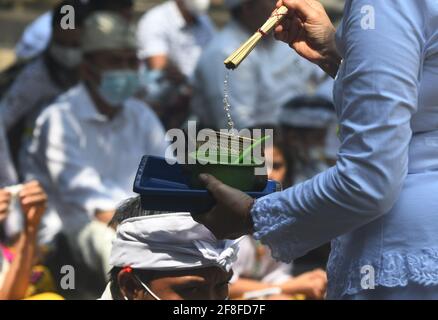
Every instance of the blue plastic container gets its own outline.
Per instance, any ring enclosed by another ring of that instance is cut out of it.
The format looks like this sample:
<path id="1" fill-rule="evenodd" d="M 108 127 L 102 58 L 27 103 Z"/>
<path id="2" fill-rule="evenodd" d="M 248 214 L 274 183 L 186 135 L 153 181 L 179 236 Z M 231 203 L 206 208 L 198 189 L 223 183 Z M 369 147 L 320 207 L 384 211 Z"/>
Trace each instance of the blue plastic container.
<path id="1" fill-rule="evenodd" d="M 169 165 L 164 158 L 152 156 L 143 156 L 137 172 L 134 184 L 134 191 L 140 195 L 143 209 L 148 210 L 179 212 L 203 213 L 209 211 L 215 204 L 215 200 L 206 189 L 193 189 L 189 188 L 190 176 L 184 169 L 182 164 Z M 269 180 L 264 190 L 260 192 L 247 192 L 247 194 L 254 198 L 259 198 L 274 192 L 278 191 L 282 188 L 279 183 Z"/>

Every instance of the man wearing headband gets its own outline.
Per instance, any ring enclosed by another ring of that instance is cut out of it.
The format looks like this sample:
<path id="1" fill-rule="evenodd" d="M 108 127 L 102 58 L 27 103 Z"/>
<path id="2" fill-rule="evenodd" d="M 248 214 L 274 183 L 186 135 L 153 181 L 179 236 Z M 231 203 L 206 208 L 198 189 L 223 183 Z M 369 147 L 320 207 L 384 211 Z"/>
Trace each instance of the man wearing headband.
<path id="1" fill-rule="evenodd" d="M 228 99 L 231 106 L 231 114 L 237 129 L 256 127 L 263 125 L 278 125 L 278 115 L 281 105 L 297 95 L 312 91 L 324 78 L 323 73 L 315 66 L 296 55 L 292 55 L 287 45 L 275 42 L 271 35 L 267 35 L 260 45 L 256 47 L 235 72 L 230 72 L 228 80 Z M 231 14 L 231 19 L 223 29 L 212 40 L 204 51 L 199 61 L 194 77 L 195 94 L 192 104 L 193 109 L 203 126 L 215 129 L 227 128 L 227 119 L 224 114 L 224 82 L 227 70 L 222 62 L 255 32 L 266 20 L 271 14 L 275 6 L 275 0 L 225 0 L 225 4 Z"/>
<path id="2" fill-rule="evenodd" d="M 49 216 L 45 222 L 49 224 L 45 235 L 48 240 L 61 230 L 66 235 L 75 257 L 88 268 L 102 276 L 107 274 L 111 242 L 114 232 L 105 226 L 111 219 L 119 202 L 131 196 L 132 184 L 141 157 L 145 154 L 164 156 L 166 145 L 163 127 L 151 109 L 141 101 L 133 97 L 138 88 L 138 65 L 135 35 L 135 28 L 119 15 L 108 12 L 100 12 L 90 16 L 84 23 L 81 47 L 83 55 L 83 61 L 81 65 L 81 83 L 63 95 L 38 118 L 32 142 L 28 150 L 27 162 L 25 166 L 28 177 L 38 177 L 48 192 L 50 208 L 58 214 L 60 218 Z"/>
<path id="3" fill-rule="evenodd" d="M 188 213 L 166 213 L 145 211 L 141 208 L 140 197 L 130 199 L 117 210 L 112 223 L 117 226 L 117 235 L 113 245 L 110 262 L 112 266 L 111 279 L 101 299 L 106 300 L 120 299 L 133 300 L 198 300 L 202 299 L 221 300 L 228 298 L 228 283 L 232 276 L 231 264 L 235 260 L 238 248 L 238 241 L 224 240 L 220 241 L 215 238 L 211 232 L 202 225 L 195 222 Z"/>

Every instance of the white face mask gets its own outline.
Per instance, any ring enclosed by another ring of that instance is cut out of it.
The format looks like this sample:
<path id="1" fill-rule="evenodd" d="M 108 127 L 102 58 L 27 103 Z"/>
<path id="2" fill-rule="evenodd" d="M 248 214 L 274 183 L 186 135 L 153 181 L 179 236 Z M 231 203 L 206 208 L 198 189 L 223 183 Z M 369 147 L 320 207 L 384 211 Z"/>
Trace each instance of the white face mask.
<path id="1" fill-rule="evenodd" d="M 52 58 L 58 63 L 68 68 L 74 68 L 78 66 L 82 61 L 82 51 L 78 48 L 72 48 L 52 43 L 49 48 L 49 53 Z"/>
<path id="2" fill-rule="evenodd" d="M 208 11 L 210 4 L 210 0 L 183 0 L 184 5 L 187 10 L 188 11 L 192 14 L 196 16 L 196 15 L 200 15 L 205 13 Z"/>
<path id="3" fill-rule="evenodd" d="M 173 88 L 172 84 L 166 79 L 163 71 L 159 70 L 144 70 L 139 73 L 140 80 L 140 84 L 146 91 L 148 101 L 156 102 L 160 102 L 170 95 Z"/>

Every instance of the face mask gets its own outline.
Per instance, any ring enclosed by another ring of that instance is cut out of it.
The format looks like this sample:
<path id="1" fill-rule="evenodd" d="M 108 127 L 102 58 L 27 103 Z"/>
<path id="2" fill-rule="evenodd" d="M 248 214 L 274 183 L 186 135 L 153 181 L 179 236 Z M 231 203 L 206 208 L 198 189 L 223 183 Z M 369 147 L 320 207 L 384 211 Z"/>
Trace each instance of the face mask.
<path id="1" fill-rule="evenodd" d="M 183 0 L 184 5 L 187 10 L 188 11 L 192 14 L 196 16 L 196 15 L 200 15 L 206 13 L 209 8 L 210 4 L 210 0 Z"/>
<path id="2" fill-rule="evenodd" d="M 52 58 L 58 63 L 63 66 L 71 69 L 77 67 L 81 63 L 82 59 L 82 53 L 80 49 L 67 47 L 55 44 L 51 44 L 49 48 L 49 53 Z"/>
<path id="3" fill-rule="evenodd" d="M 139 88 L 139 79 L 137 71 L 129 70 L 114 70 L 112 71 L 106 71 L 101 74 L 101 81 L 99 86 L 98 91 L 102 99 L 104 99 L 110 106 L 115 107 L 122 107 L 122 103 L 126 100 L 131 97 L 136 93 Z"/>
<path id="4" fill-rule="evenodd" d="M 147 96 L 147 100 L 153 102 L 159 102 L 166 98 L 170 92 L 168 92 L 172 89 L 172 85 L 165 79 L 164 72 L 160 70 L 143 70 L 140 74 L 140 80 L 141 86 L 145 88 Z"/>

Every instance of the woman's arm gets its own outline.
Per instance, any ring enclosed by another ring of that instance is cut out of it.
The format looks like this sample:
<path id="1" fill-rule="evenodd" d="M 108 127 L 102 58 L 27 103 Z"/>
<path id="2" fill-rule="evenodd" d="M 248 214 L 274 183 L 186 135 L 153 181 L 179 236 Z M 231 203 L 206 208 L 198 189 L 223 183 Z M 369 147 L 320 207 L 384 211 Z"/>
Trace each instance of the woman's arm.
<path id="1" fill-rule="evenodd" d="M 11 197 L 10 193 L 3 189 L 0 189 L 0 223 L 4 221 L 6 218 L 9 210 L 9 206 L 11 201 Z"/>
<path id="2" fill-rule="evenodd" d="M 20 236 L 16 248 L 16 254 L 12 262 L 3 284 L 0 290 L 0 300 L 16 300 L 25 298 L 26 291 L 28 288 L 36 251 L 37 241 L 37 231 L 43 212 L 44 214 L 47 199 L 46 195 L 40 186 L 37 182 L 31 182 L 25 185 L 19 196 L 25 219 L 25 226 L 24 230 Z"/>
<path id="3" fill-rule="evenodd" d="M 312 179 L 281 192 L 259 199 L 252 205 L 250 198 L 235 190 L 231 190 L 211 177 L 204 177 L 208 188 L 215 195 L 218 205 L 210 212 L 194 218 L 203 223 L 219 237 L 235 236 L 255 230 L 254 236 L 270 246 L 274 257 L 287 262 L 338 236 L 349 232 L 387 213 L 396 201 L 407 173 L 408 149 L 411 137 L 410 118 L 417 108 L 418 89 L 424 40 L 423 35 L 423 7 L 418 3 L 413 6 L 411 2 L 394 0 L 376 1 L 355 0 L 350 2 L 349 11 L 344 19 L 343 31 L 344 61 L 341 67 L 343 88 L 336 100 L 339 115 L 341 147 L 336 165 Z M 371 3 L 374 7 L 376 29 L 363 29 L 361 9 Z M 244 209 L 252 206 L 251 214 L 246 214 Z M 228 222 L 220 225 L 221 218 Z"/>
<path id="4" fill-rule="evenodd" d="M 281 291 L 281 295 L 286 295 L 291 297 L 297 294 L 303 294 L 310 299 L 323 299 L 326 290 L 327 278 L 325 272 L 321 270 L 315 270 L 300 275 L 296 277 L 290 277 L 285 281 L 284 281 L 279 284 L 266 283 L 248 278 L 240 277 L 235 282 L 230 285 L 230 298 L 234 299 L 242 297 L 246 292 L 261 290 L 271 288 L 279 288 Z"/>
<path id="5" fill-rule="evenodd" d="M 25 294 L 29 284 L 33 262 L 36 250 L 36 232 L 23 232 L 20 236 L 16 248 L 16 253 L 5 278 L 3 286 L 0 289 L 0 300 L 17 300 L 25 298 Z"/>

